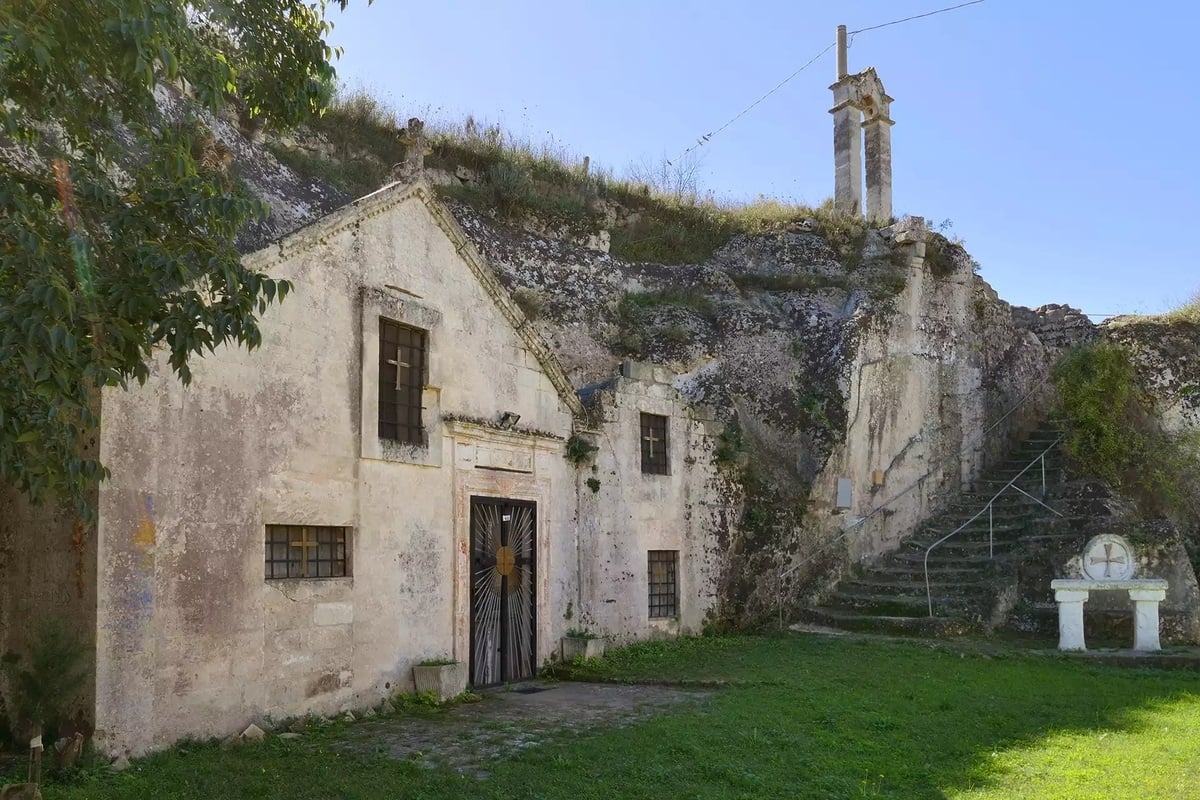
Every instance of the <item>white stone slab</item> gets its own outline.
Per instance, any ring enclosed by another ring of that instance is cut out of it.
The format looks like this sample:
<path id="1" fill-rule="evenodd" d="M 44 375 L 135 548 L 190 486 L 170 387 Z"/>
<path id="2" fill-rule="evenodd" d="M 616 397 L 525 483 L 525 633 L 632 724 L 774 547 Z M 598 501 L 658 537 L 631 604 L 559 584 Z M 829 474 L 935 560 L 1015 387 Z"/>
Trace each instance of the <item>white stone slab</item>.
<path id="1" fill-rule="evenodd" d="M 314 610 L 314 624 L 318 626 L 342 625 L 354 623 L 353 603 L 319 603 Z"/>
<path id="2" fill-rule="evenodd" d="M 1056 591 L 1060 590 L 1077 591 L 1099 591 L 1166 590 L 1169 582 L 1165 579 L 1102 580 L 1078 579 L 1056 579 L 1051 582 L 1051 588 Z"/>

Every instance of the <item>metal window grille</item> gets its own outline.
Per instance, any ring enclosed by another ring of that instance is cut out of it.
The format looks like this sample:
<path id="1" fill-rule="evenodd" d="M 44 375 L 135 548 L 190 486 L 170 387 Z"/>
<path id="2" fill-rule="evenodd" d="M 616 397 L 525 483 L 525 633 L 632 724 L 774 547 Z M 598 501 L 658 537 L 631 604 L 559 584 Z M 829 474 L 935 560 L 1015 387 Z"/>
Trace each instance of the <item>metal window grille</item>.
<path id="1" fill-rule="evenodd" d="M 642 472 L 652 474 L 669 474 L 669 466 L 667 444 L 667 429 L 668 417 L 660 415 L 641 413 L 641 454 Z"/>
<path id="2" fill-rule="evenodd" d="M 265 576 L 267 580 L 283 579 L 343 577 L 349 575 L 347 549 L 349 532 L 346 527 L 267 525 L 266 529 L 265 550 Z"/>
<path id="3" fill-rule="evenodd" d="M 677 579 L 678 551 L 648 551 L 649 618 L 674 617 L 678 615 L 678 584 Z"/>
<path id="4" fill-rule="evenodd" d="M 427 332 L 380 318 L 379 365 L 379 411 L 378 434 L 381 439 L 393 440 L 408 444 L 425 445 L 425 433 L 422 422 L 422 395 L 424 386 L 427 343 Z"/>

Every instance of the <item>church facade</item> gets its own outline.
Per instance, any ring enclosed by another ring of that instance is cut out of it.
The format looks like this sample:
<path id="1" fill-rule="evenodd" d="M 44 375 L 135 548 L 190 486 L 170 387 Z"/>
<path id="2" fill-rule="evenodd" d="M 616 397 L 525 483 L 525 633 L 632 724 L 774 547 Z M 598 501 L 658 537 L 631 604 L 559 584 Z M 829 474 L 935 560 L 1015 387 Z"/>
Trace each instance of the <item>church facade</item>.
<path id="1" fill-rule="evenodd" d="M 99 448 L 112 477 L 97 488 L 98 526 L 84 549 L 57 554 L 59 563 L 82 562 L 79 596 L 54 605 L 95 651 L 94 682 L 86 700 L 102 752 L 138 754 L 186 736 L 228 736 L 251 722 L 370 706 L 392 693 L 412 690 L 411 667 L 425 659 L 466 661 L 472 686 L 482 687 L 527 679 L 557 653 L 560 636 L 573 627 L 624 640 L 697 630 L 714 603 L 721 555 L 713 525 L 730 514 L 707 499 L 703 488 L 720 479 L 712 458 L 715 431 L 711 419 L 686 404 L 663 369 L 628 363 L 609 384 L 581 394 L 448 212 L 420 182 L 391 185 L 246 258 L 255 268 L 294 283 L 293 292 L 262 319 L 263 344 L 254 351 L 225 348 L 193 364 L 193 382 L 185 387 L 159 362 L 146 386 L 102 392 Z M 0 571 L 0 592 L 68 592 L 27 577 L 33 568 L 14 547 Z M 20 648 L 50 604 L 31 602 L 24 613 L 0 619 L 0 649 Z M 5 508 L 40 517 L 49 541 L 70 548 L 69 516 L 32 510 L 11 496 Z"/>

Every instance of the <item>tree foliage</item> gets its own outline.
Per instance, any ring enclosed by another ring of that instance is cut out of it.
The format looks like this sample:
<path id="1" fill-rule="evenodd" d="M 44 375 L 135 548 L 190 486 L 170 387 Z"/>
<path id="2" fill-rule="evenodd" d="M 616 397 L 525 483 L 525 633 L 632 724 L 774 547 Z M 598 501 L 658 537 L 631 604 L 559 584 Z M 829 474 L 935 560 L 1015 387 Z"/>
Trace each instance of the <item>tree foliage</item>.
<path id="1" fill-rule="evenodd" d="M 233 242 L 238 229 L 268 210 L 244 190 L 200 119 L 202 111 L 217 113 L 230 104 L 245 116 L 287 126 L 303 120 L 327 102 L 333 75 L 325 0 L 5 0 L 0 9 L 0 475 L 37 500 L 52 492 L 72 498 L 88 518 L 87 487 L 104 475 L 94 440 L 98 388 L 147 380 L 156 348 L 165 350 L 171 367 L 184 383 L 190 380 L 188 360 L 229 342 L 253 348 L 261 342 L 257 316 L 287 293 L 290 285 L 244 267 Z M 193 117 L 166 120 L 155 93 L 180 90 L 195 101 Z"/>

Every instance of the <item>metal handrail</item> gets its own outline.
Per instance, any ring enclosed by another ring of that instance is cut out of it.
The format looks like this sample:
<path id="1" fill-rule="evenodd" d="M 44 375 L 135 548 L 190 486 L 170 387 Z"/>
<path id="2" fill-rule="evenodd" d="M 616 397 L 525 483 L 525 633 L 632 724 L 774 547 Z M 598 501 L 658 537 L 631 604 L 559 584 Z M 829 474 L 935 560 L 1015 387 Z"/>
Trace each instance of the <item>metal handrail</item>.
<path id="1" fill-rule="evenodd" d="M 786 569 L 780 566 L 776 588 L 779 623 L 781 631 L 783 626 L 783 587 L 785 578 L 812 561 L 855 531 L 864 528 L 865 524 L 900 499 L 916 489 L 952 459 L 959 459 L 978 444 L 984 441 L 986 436 L 1017 411 L 1045 385 L 1049 378 L 1048 372 L 1040 378 L 1016 403 L 972 438 L 968 439 L 956 453 L 946 455 L 931 462 L 927 471 L 908 486 L 892 496 L 868 513 L 843 529 L 840 534 L 822 545 L 807 557 Z"/>
<path id="2" fill-rule="evenodd" d="M 1048 375 L 1040 380 L 1014 405 L 975 436 L 967 441 L 958 451 L 933 461 L 927 471 L 905 488 L 890 497 L 865 515 L 843 529 L 839 535 L 828 541 L 807 557 L 785 570 L 781 569 L 779 577 L 780 583 L 780 595 L 782 591 L 782 580 L 794 572 L 812 561 L 831 547 L 849 536 L 852 532 L 863 527 L 878 514 L 919 487 L 945 464 L 953 459 L 959 459 L 983 440 L 985 436 L 1021 408 L 1046 382 Z M 782 610 L 782 601 L 780 597 L 780 610 Z"/>
<path id="3" fill-rule="evenodd" d="M 934 617 L 929 572 L 929 556 L 933 550 L 968 527 L 986 511 L 989 517 L 989 560 L 994 559 L 994 528 L 992 511 L 994 502 L 1010 488 L 1014 489 L 1060 517 L 1064 515 L 1041 500 L 1025 491 L 1015 484 L 1029 469 L 1040 462 L 1041 466 L 1042 498 L 1046 497 L 1046 481 L 1045 456 L 1061 442 L 1063 437 L 1060 435 L 1044 450 L 1023 468 L 976 513 L 956 529 L 930 545 L 926 550 L 923 562 L 929 617 Z"/>

